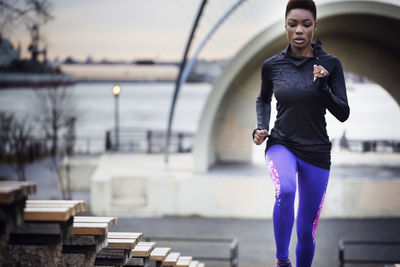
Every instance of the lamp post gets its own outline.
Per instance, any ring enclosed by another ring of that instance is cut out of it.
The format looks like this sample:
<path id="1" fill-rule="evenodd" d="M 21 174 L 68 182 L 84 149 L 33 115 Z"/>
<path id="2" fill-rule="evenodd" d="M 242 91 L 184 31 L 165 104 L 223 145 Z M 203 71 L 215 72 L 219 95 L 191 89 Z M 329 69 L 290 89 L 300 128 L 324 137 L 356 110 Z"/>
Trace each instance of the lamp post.
<path id="1" fill-rule="evenodd" d="M 115 110 L 114 114 L 115 116 L 114 120 L 115 126 L 114 132 L 115 136 L 115 145 L 114 149 L 117 150 L 119 150 L 119 102 L 118 97 L 121 91 L 121 87 L 117 84 L 113 86 L 112 91 L 114 95 L 115 102 L 114 106 Z"/>

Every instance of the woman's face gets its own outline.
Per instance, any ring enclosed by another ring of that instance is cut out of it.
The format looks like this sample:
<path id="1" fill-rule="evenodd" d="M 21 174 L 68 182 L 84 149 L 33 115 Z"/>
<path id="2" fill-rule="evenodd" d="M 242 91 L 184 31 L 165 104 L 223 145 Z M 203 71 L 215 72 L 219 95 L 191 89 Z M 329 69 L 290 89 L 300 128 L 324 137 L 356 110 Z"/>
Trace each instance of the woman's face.
<path id="1" fill-rule="evenodd" d="M 285 28 L 287 33 L 287 37 L 292 47 L 299 49 L 303 49 L 311 44 L 316 27 L 316 22 L 313 16 L 311 11 L 304 9 L 297 8 L 299 9 L 293 9 L 288 12 L 286 19 Z"/>

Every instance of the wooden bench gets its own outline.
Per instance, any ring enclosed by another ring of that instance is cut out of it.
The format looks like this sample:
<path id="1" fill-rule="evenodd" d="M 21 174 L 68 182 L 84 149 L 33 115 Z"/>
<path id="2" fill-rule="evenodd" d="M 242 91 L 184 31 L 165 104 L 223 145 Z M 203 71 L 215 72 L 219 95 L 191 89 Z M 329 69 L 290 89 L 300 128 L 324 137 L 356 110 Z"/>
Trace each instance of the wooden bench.
<path id="1" fill-rule="evenodd" d="M 176 264 L 176 266 L 181 267 L 189 267 L 190 264 L 193 258 L 189 256 L 180 256 Z"/>
<path id="2" fill-rule="evenodd" d="M 86 211 L 86 207 L 84 201 L 80 200 L 27 200 L 26 203 L 26 207 L 47 207 L 51 208 L 64 207 L 69 207 L 74 214 L 70 214 L 73 216 L 78 213 Z"/>
<path id="3" fill-rule="evenodd" d="M 16 190 L 10 199 L 16 200 L 21 199 L 21 217 L 25 221 L 10 231 L 8 241 L 2 252 L 3 264 L 6 266 L 13 266 L 17 264 L 20 266 L 32 266 L 32 264 L 37 264 L 43 266 L 58 266 L 61 254 L 62 241 L 72 235 L 72 225 L 73 221 L 72 217 L 78 210 L 76 203 L 62 203 L 51 200 L 42 201 L 43 203 L 36 203 L 26 200 L 27 195 L 36 191 L 36 187 L 29 183 L 23 183 L 20 187 L 22 191 Z M 8 188 L 19 186 L 19 185 L 10 183 L 6 185 L 2 184 L 1 189 Z"/>
<path id="4" fill-rule="evenodd" d="M 25 196 L 31 195 L 36 193 L 36 184 L 35 184 L 31 182 L 27 182 L 9 181 L 0 181 L 0 188 L 2 188 L 16 186 L 22 189 Z"/>
<path id="5" fill-rule="evenodd" d="M 23 245 L 54 245 L 72 236 L 73 230 L 73 215 L 80 210 L 82 210 L 82 201 L 70 201 L 48 200 L 33 201 L 27 200 L 24 210 L 23 218 L 25 222 L 21 226 L 10 233 L 10 244 Z M 46 231 L 46 228 L 51 229 L 51 231 Z"/>
<path id="6" fill-rule="evenodd" d="M 160 247 L 156 247 L 151 253 L 150 256 L 150 261 L 155 261 L 156 265 L 156 267 L 158 267 L 162 266 L 162 263 L 170 253 L 171 252 L 171 248 Z"/>
<path id="7" fill-rule="evenodd" d="M 29 194 L 34 194 L 36 191 L 36 185 L 32 183 L 28 182 L 0 181 L 0 239 L 7 241 L 9 232 L 16 226 L 21 224 L 23 221 L 23 210 L 25 201 Z"/>
<path id="8" fill-rule="evenodd" d="M 16 226 L 21 224 L 23 220 L 24 197 L 23 190 L 20 186 L 12 185 L 14 186 L 1 186 L 0 189 L 0 236 L 5 236 L 1 239 L 8 239 L 8 235 L 11 230 Z"/>
<path id="9" fill-rule="evenodd" d="M 74 219 L 74 223 L 107 223 L 109 226 L 110 229 L 118 224 L 118 217 L 108 217 L 90 216 L 75 216 Z"/>
<path id="10" fill-rule="evenodd" d="M 128 262 L 123 266 L 128 266 L 132 267 L 141 266 L 147 267 L 149 265 L 150 255 L 151 253 L 154 249 L 156 245 L 154 242 L 139 242 L 132 250 L 132 258 L 128 260 Z"/>
<path id="11" fill-rule="evenodd" d="M 188 266 L 191 267 L 199 267 L 199 261 L 191 261 L 190 265 Z"/>
<path id="12" fill-rule="evenodd" d="M 116 265 L 121 266 L 125 265 L 132 256 L 132 249 L 139 243 L 142 238 L 142 233 L 120 232 L 108 232 L 108 245 L 104 249 L 100 251 L 96 257 L 94 264 L 98 266 L 103 266 Z"/>
<path id="13" fill-rule="evenodd" d="M 24 216 L 23 216 L 25 223 L 30 225 L 29 228 L 34 228 L 35 225 L 46 223 L 47 225 L 51 224 L 58 225 L 61 231 L 61 240 L 66 240 L 73 235 L 73 216 L 77 213 L 85 210 L 85 205 L 84 201 L 70 200 L 26 200 L 26 206 L 24 210 Z M 33 239 L 29 237 L 29 232 L 26 232 L 27 236 L 22 236 L 25 240 Z M 42 245 L 44 240 L 38 240 Z M 24 234 L 21 231 L 20 234 Z M 34 240 L 30 241 L 34 243 Z"/>
<path id="14" fill-rule="evenodd" d="M 67 240 L 63 242 L 62 250 L 61 263 L 62 266 L 93 266 L 97 254 L 108 245 L 108 240 L 107 235 L 109 230 L 116 225 L 118 221 L 116 217 L 106 217 L 84 216 L 75 216 L 73 219 L 73 236 Z"/>
<path id="15" fill-rule="evenodd" d="M 177 261 L 178 262 L 180 255 L 180 253 L 178 252 L 171 252 L 165 259 L 162 264 L 162 266 L 176 266 Z"/>

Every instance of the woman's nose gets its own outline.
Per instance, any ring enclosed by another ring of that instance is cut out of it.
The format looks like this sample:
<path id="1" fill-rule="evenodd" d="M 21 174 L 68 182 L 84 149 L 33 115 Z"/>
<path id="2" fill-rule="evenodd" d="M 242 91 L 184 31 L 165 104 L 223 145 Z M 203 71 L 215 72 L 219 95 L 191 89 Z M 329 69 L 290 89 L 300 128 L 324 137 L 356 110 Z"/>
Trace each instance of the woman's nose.
<path id="1" fill-rule="evenodd" d="M 303 29 L 300 25 L 296 27 L 296 34 L 302 34 L 303 33 Z"/>

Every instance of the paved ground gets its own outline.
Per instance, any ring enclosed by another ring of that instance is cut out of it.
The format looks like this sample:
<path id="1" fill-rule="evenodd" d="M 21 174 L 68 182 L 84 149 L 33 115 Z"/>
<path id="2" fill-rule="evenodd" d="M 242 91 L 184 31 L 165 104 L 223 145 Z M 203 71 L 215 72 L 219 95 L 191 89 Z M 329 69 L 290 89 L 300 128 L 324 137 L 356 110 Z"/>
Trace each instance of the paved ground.
<path id="1" fill-rule="evenodd" d="M 240 219 L 225 219 L 189 217 L 167 217 L 165 218 L 120 218 L 116 231 L 141 231 L 147 236 L 158 236 L 165 237 L 169 236 L 188 237 L 235 238 L 239 239 L 239 267 L 262 267 L 274 266 L 274 256 L 275 252 L 272 225 L 272 220 Z M 376 219 L 320 219 L 317 235 L 317 244 L 314 263 L 314 267 L 325 267 L 338 266 L 338 243 L 340 239 L 373 240 L 400 240 L 400 218 L 378 218 Z M 28 180 L 34 181 L 38 186 L 37 194 L 31 197 L 38 199 L 60 199 L 61 195 L 57 186 L 58 182 L 54 177 L 54 171 L 50 166 L 50 162 L 46 159 L 27 166 Z M 176 243 L 168 244 L 187 255 L 213 255 L 228 256 L 228 244 L 218 245 L 207 245 Z M 377 257 L 382 252 L 400 257 L 400 248 L 386 248 L 382 250 L 375 248 L 369 250 L 365 247 L 361 249 L 348 251 L 353 255 Z M 9 177 L 16 179 L 14 170 L 5 165 L 0 165 L 0 177 Z M 89 191 L 76 191 L 72 193 L 74 199 L 82 199 L 89 202 Z M 385 168 L 387 178 L 398 178 L 398 167 L 391 165 L 392 169 Z M 373 177 L 375 172 L 381 173 L 382 170 L 374 168 L 363 168 L 360 173 Z M 294 228 L 290 252 L 291 259 L 295 262 L 295 244 L 296 240 Z M 336 169 L 338 173 L 346 174 L 355 169 Z M 210 261 L 207 266 L 230 266 L 227 264 L 218 264 Z M 385 266 L 381 265 L 358 265 L 356 266 Z M 217 169 L 213 171 L 225 171 Z M 356 265 L 346 265 L 347 267 Z"/>
<path id="2" fill-rule="evenodd" d="M 239 238 L 239 267 L 262 267 L 274 266 L 274 256 L 275 252 L 271 220 L 240 219 L 184 218 L 169 217 L 171 218 L 120 218 L 119 224 L 116 229 L 120 231 L 139 231 L 152 236 L 204 237 L 219 238 Z M 400 240 L 400 218 L 398 219 L 342 219 L 338 220 L 330 219 L 320 220 L 317 236 L 317 244 L 313 266 L 320 267 L 326 267 L 339 266 L 338 255 L 338 243 L 340 239 L 371 240 Z M 210 251 L 206 245 L 192 244 L 175 243 L 168 244 L 185 254 L 192 255 L 199 255 L 203 254 L 212 255 L 229 256 L 228 244 L 213 247 L 214 251 Z M 295 262 L 295 231 L 294 229 L 290 250 L 291 259 Z M 381 253 L 389 253 L 388 247 L 383 251 L 373 247 L 373 253 L 377 256 Z M 370 256 L 358 249 L 350 251 L 355 256 L 360 252 L 364 258 Z M 390 251 L 392 256 L 400 256 L 400 247 Z M 210 266 L 230 266 L 225 264 L 210 263 Z M 357 265 L 360 266 L 385 266 L 381 265 Z"/>

